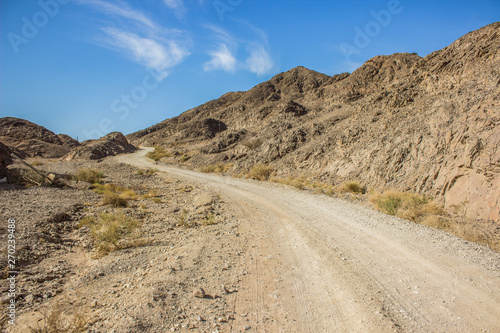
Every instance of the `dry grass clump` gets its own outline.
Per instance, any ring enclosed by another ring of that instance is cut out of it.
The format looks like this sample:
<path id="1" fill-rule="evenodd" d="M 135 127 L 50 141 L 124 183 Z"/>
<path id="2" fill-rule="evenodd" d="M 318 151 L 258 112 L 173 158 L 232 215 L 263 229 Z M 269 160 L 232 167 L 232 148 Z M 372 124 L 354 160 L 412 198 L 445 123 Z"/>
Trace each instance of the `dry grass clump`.
<path id="1" fill-rule="evenodd" d="M 302 177 L 298 177 L 290 176 L 286 178 L 280 178 L 272 177 L 271 182 L 283 184 L 295 187 L 296 188 L 302 190 L 308 185 L 306 178 Z"/>
<path id="2" fill-rule="evenodd" d="M 102 203 L 104 205 L 109 205 L 115 207 L 124 207 L 128 205 L 128 200 L 137 200 L 137 195 L 134 190 L 110 183 L 111 184 L 94 184 L 95 188 L 94 191 L 99 194 L 103 194 Z"/>
<path id="3" fill-rule="evenodd" d="M 268 180 L 271 175 L 272 171 L 273 173 L 273 168 L 269 166 L 262 163 L 258 163 L 252 168 L 248 174 L 249 177 L 253 179 L 264 181 L 264 180 Z"/>
<path id="4" fill-rule="evenodd" d="M 223 173 L 228 171 L 232 166 L 232 164 L 225 164 L 219 163 L 217 164 L 212 164 L 200 167 L 199 170 L 200 172 L 207 173 Z"/>
<path id="5" fill-rule="evenodd" d="M 87 168 L 83 168 L 78 170 L 74 177 L 76 181 L 83 181 L 92 184 L 101 184 L 102 182 L 102 178 L 104 178 L 104 173 L 98 171 L 94 169 Z"/>
<path id="6" fill-rule="evenodd" d="M 69 314 L 62 310 L 62 306 L 58 305 L 53 308 L 49 313 L 42 313 L 43 317 L 43 326 L 35 328 L 29 327 L 31 333 L 75 333 L 86 332 L 87 322 L 86 318 L 82 314 L 78 312 Z"/>
<path id="7" fill-rule="evenodd" d="M 379 210 L 386 214 L 393 215 L 419 223 L 434 221 L 433 223 L 440 218 L 444 218 L 446 214 L 443 208 L 432 200 L 430 197 L 424 195 L 405 192 L 387 191 L 381 194 L 375 193 L 370 196 L 370 200 L 375 206 Z"/>
<path id="8" fill-rule="evenodd" d="M 366 188 L 361 185 L 358 181 L 349 181 L 345 182 L 339 186 L 338 191 L 341 193 L 346 193 L 359 194 L 361 195 L 366 193 Z"/>
<path id="9" fill-rule="evenodd" d="M 154 151 L 146 153 L 146 157 L 153 159 L 154 161 L 158 161 L 163 158 L 166 157 L 172 157 L 173 155 L 165 150 L 164 148 L 160 146 L 156 146 Z"/>
<path id="10" fill-rule="evenodd" d="M 85 226 L 89 228 L 92 237 L 95 243 L 98 252 L 104 255 L 120 248 L 119 241 L 123 238 L 130 235 L 138 227 L 139 223 L 134 219 L 123 214 L 119 214 L 101 213 L 97 219 L 93 217 L 84 217 L 79 224 L 81 227 Z"/>
<path id="11" fill-rule="evenodd" d="M 191 158 L 189 155 L 184 154 L 179 160 L 180 163 L 184 163 L 185 162 Z"/>
<path id="12" fill-rule="evenodd" d="M 159 171 L 157 168 L 151 168 L 144 170 L 145 169 L 141 169 L 137 170 L 137 174 L 140 175 L 151 175 Z"/>

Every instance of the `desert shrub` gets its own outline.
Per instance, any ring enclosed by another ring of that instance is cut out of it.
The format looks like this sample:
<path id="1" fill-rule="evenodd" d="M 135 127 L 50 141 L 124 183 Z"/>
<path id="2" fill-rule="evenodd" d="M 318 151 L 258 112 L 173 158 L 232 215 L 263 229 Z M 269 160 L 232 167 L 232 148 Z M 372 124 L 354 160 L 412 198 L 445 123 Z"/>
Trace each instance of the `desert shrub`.
<path id="1" fill-rule="evenodd" d="M 214 225 L 216 223 L 214 214 L 208 214 L 202 222 L 202 224 L 206 226 L 210 225 Z"/>
<path id="2" fill-rule="evenodd" d="M 35 328 L 29 327 L 31 333 L 75 333 L 86 332 L 87 322 L 86 318 L 79 312 L 71 311 L 73 313 L 66 313 L 69 311 L 62 311 L 66 307 L 59 305 L 53 307 L 50 313 L 46 313 L 42 312 L 43 318 L 43 326 Z"/>
<path id="3" fill-rule="evenodd" d="M 179 160 L 179 162 L 183 163 L 190 159 L 190 156 L 186 155 L 183 155 Z"/>
<path id="4" fill-rule="evenodd" d="M 150 168 L 145 170 L 143 169 L 138 169 L 137 172 L 138 175 L 152 175 L 159 171 L 157 168 Z"/>
<path id="5" fill-rule="evenodd" d="M 216 164 L 212 164 L 200 167 L 199 170 L 200 172 L 207 173 L 220 173 L 227 172 L 232 166 L 232 164 L 226 164 L 218 163 Z"/>
<path id="6" fill-rule="evenodd" d="M 115 207 L 123 207 L 128 205 L 128 200 L 137 200 L 137 195 L 134 190 L 110 183 L 111 184 L 94 184 L 95 188 L 94 189 L 95 192 L 103 195 L 102 202 L 103 205 L 109 205 Z"/>
<path id="7" fill-rule="evenodd" d="M 88 227 L 98 252 L 102 254 L 107 254 L 110 252 L 120 248 L 118 242 L 123 238 L 130 235 L 135 230 L 139 224 L 136 220 L 123 214 L 119 214 L 101 213 L 97 219 L 93 217 L 86 217 L 79 221 L 80 226 L 84 226 Z"/>
<path id="8" fill-rule="evenodd" d="M 305 189 L 305 188 L 308 184 L 307 180 L 303 177 L 298 177 L 290 176 L 286 178 L 272 178 L 271 181 L 277 183 L 285 184 L 296 188 L 301 190 Z"/>
<path id="9" fill-rule="evenodd" d="M 273 170 L 272 167 L 269 166 L 262 163 L 259 163 L 253 167 L 250 171 L 248 175 L 251 178 L 258 180 L 268 180 Z"/>
<path id="10" fill-rule="evenodd" d="M 344 193 L 362 194 L 366 193 L 366 188 L 362 186 L 359 182 L 355 181 L 347 181 L 349 182 L 345 182 L 339 186 L 339 192 Z"/>
<path id="11" fill-rule="evenodd" d="M 446 215 L 444 209 L 429 197 L 424 195 L 406 192 L 387 191 L 381 194 L 372 194 L 370 200 L 375 206 L 378 209 L 384 213 L 391 215 L 395 215 L 399 217 L 420 223 L 433 216 L 437 216 L 437 217 Z"/>
<path id="12" fill-rule="evenodd" d="M 160 146 L 156 146 L 154 151 L 146 153 L 146 157 L 153 159 L 154 161 L 158 161 L 162 158 L 166 157 L 170 157 L 174 156 L 172 154 L 167 152 L 164 148 Z"/>
<path id="13" fill-rule="evenodd" d="M 92 184 L 99 184 L 102 182 L 102 178 L 104 178 L 104 174 L 94 169 L 86 168 L 82 168 L 84 169 L 79 169 L 75 175 L 75 180 L 79 181 L 83 181 Z"/>

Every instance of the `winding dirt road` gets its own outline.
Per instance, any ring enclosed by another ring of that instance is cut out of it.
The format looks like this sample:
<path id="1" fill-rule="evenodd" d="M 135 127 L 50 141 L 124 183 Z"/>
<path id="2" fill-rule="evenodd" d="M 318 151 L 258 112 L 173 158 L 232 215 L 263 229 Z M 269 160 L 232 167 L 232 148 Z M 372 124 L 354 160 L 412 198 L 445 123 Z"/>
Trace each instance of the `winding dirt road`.
<path id="1" fill-rule="evenodd" d="M 235 326 L 249 323 L 248 329 L 261 332 L 500 332 L 500 254 L 483 247 L 436 230 L 382 214 L 368 207 L 321 195 L 316 195 L 283 186 L 195 172 L 155 163 L 144 157 L 148 149 L 142 149 L 136 153 L 119 156 L 119 161 L 143 168 L 154 167 L 172 176 L 209 187 L 219 194 L 234 210 L 234 214 L 241 224 L 240 230 L 249 239 L 248 250 L 243 260 L 243 272 L 235 308 L 236 313 L 243 313 L 245 318 L 236 318 Z"/>

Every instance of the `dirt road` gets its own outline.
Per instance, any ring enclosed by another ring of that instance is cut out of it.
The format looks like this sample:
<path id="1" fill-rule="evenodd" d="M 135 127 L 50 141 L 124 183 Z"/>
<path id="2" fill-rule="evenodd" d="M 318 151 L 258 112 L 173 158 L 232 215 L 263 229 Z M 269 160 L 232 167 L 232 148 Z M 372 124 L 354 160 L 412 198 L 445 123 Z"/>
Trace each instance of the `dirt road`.
<path id="1" fill-rule="evenodd" d="M 321 195 L 316 195 L 278 185 L 194 172 L 155 163 L 144 157 L 145 149 L 136 153 L 117 157 L 120 161 L 140 167 L 154 167 L 173 176 L 212 188 L 234 209 L 234 214 L 241 224 L 240 230 L 249 238 L 249 250 L 245 257 L 235 311 L 243 315 L 236 318 L 235 328 L 239 321 L 255 332 L 500 332 L 500 254 L 436 230 L 382 214 L 364 206 Z"/>

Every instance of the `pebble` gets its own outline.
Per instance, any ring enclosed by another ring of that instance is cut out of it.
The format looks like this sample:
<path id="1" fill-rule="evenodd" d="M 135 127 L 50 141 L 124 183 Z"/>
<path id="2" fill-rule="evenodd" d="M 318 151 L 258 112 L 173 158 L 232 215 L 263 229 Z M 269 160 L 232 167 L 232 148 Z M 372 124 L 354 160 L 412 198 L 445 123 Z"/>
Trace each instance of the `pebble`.
<path id="1" fill-rule="evenodd" d="M 193 292 L 193 296 L 197 298 L 205 298 L 206 294 L 203 288 L 196 288 Z"/>

